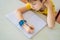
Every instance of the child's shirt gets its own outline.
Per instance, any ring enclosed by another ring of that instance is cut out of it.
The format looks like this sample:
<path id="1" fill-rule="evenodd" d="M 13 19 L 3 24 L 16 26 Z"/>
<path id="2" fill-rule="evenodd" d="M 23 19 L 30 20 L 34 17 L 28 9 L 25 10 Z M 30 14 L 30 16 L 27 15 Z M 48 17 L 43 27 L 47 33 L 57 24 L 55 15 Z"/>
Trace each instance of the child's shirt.
<path id="1" fill-rule="evenodd" d="M 45 7 L 44 11 L 40 12 L 42 11 L 38 11 L 36 12 L 41 13 L 47 15 L 48 11 L 47 7 L 46 9 Z M 26 7 L 28 10 L 31 9 L 32 9 L 30 3 L 28 3 L 27 2 Z M 53 11 L 53 12 L 57 12 L 55 10 L 55 6 L 52 1 L 53 0 L 49 1 L 52 3 Z"/>

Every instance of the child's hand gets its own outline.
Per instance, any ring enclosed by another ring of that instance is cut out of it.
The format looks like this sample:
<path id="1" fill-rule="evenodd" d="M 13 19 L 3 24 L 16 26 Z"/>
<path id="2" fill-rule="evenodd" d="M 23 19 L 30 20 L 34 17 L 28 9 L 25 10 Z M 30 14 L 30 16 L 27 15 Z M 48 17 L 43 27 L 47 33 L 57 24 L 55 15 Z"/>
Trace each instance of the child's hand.
<path id="1" fill-rule="evenodd" d="M 47 0 L 44 5 L 48 8 L 51 8 L 52 6 L 52 4 L 50 0 Z"/>
<path id="2" fill-rule="evenodd" d="M 28 33 L 33 33 L 34 29 L 34 26 L 30 24 L 26 25 L 25 23 L 23 26 L 23 27 L 26 31 Z M 29 25 L 29 26 L 28 27 L 28 25 Z"/>

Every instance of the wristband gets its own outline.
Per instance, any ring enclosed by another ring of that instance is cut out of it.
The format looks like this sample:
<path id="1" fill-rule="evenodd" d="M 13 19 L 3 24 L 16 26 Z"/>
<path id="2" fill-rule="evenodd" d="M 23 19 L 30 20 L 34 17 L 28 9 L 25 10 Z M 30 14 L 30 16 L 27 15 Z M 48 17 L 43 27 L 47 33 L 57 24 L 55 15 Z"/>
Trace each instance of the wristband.
<path id="1" fill-rule="evenodd" d="M 21 26 L 25 25 L 23 24 L 27 22 L 26 20 L 20 20 L 19 25 Z"/>

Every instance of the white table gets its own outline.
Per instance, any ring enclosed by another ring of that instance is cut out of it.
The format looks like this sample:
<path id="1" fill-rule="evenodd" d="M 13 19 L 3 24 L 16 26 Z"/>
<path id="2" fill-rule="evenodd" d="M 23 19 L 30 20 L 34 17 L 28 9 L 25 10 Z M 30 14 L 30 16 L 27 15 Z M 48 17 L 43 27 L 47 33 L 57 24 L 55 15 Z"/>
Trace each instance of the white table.
<path id="1" fill-rule="evenodd" d="M 5 16 L 6 14 L 18 8 L 19 7 L 21 7 L 25 5 L 17 0 L 0 0 L 0 40 L 60 40 L 60 26 L 57 22 L 56 25 L 56 27 L 52 30 L 47 27 L 47 26 L 42 30 L 35 36 L 31 39 L 29 39 L 23 35 L 22 31 L 18 31 L 20 30 L 17 28 L 6 19 Z M 45 21 L 46 19 L 46 17 L 42 16 L 41 16 Z M 59 0 L 55 0 L 55 4 L 56 2 L 59 3 L 56 1 L 60 1 Z M 58 7 L 59 5 L 56 6 Z"/>

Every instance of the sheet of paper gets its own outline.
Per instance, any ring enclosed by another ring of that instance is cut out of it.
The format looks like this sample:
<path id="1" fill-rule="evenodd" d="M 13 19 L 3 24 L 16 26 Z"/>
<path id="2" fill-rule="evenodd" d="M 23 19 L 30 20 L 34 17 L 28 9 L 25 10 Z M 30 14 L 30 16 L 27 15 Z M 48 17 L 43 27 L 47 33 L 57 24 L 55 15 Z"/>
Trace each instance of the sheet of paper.
<path id="1" fill-rule="evenodd" d="M 37 15 L 35 13 L 31 11 L 25 12 L 24 15 L 23 15 L 25 20 L 27 20 L 27 22 L 33 25 L 34 25 L 34 29 L 35 27 L 34 32 L 33 34 L 28 34 L 23 28 L 22 29 L 18 23 L 18 21 L 15 15 L 16 15 L 16 12 L 14 11 L 12 12 L 7 14 L 6 16 L 15 26 L 16 24 L 16 28 L 17 27 L 21 30 L 22 30 L 25 35 L 29 38 L 31 38 L 35 35 L 42 29 L 46 26 L 44 25 L 47 25 L 45 21 L 43 20 Z"/>

